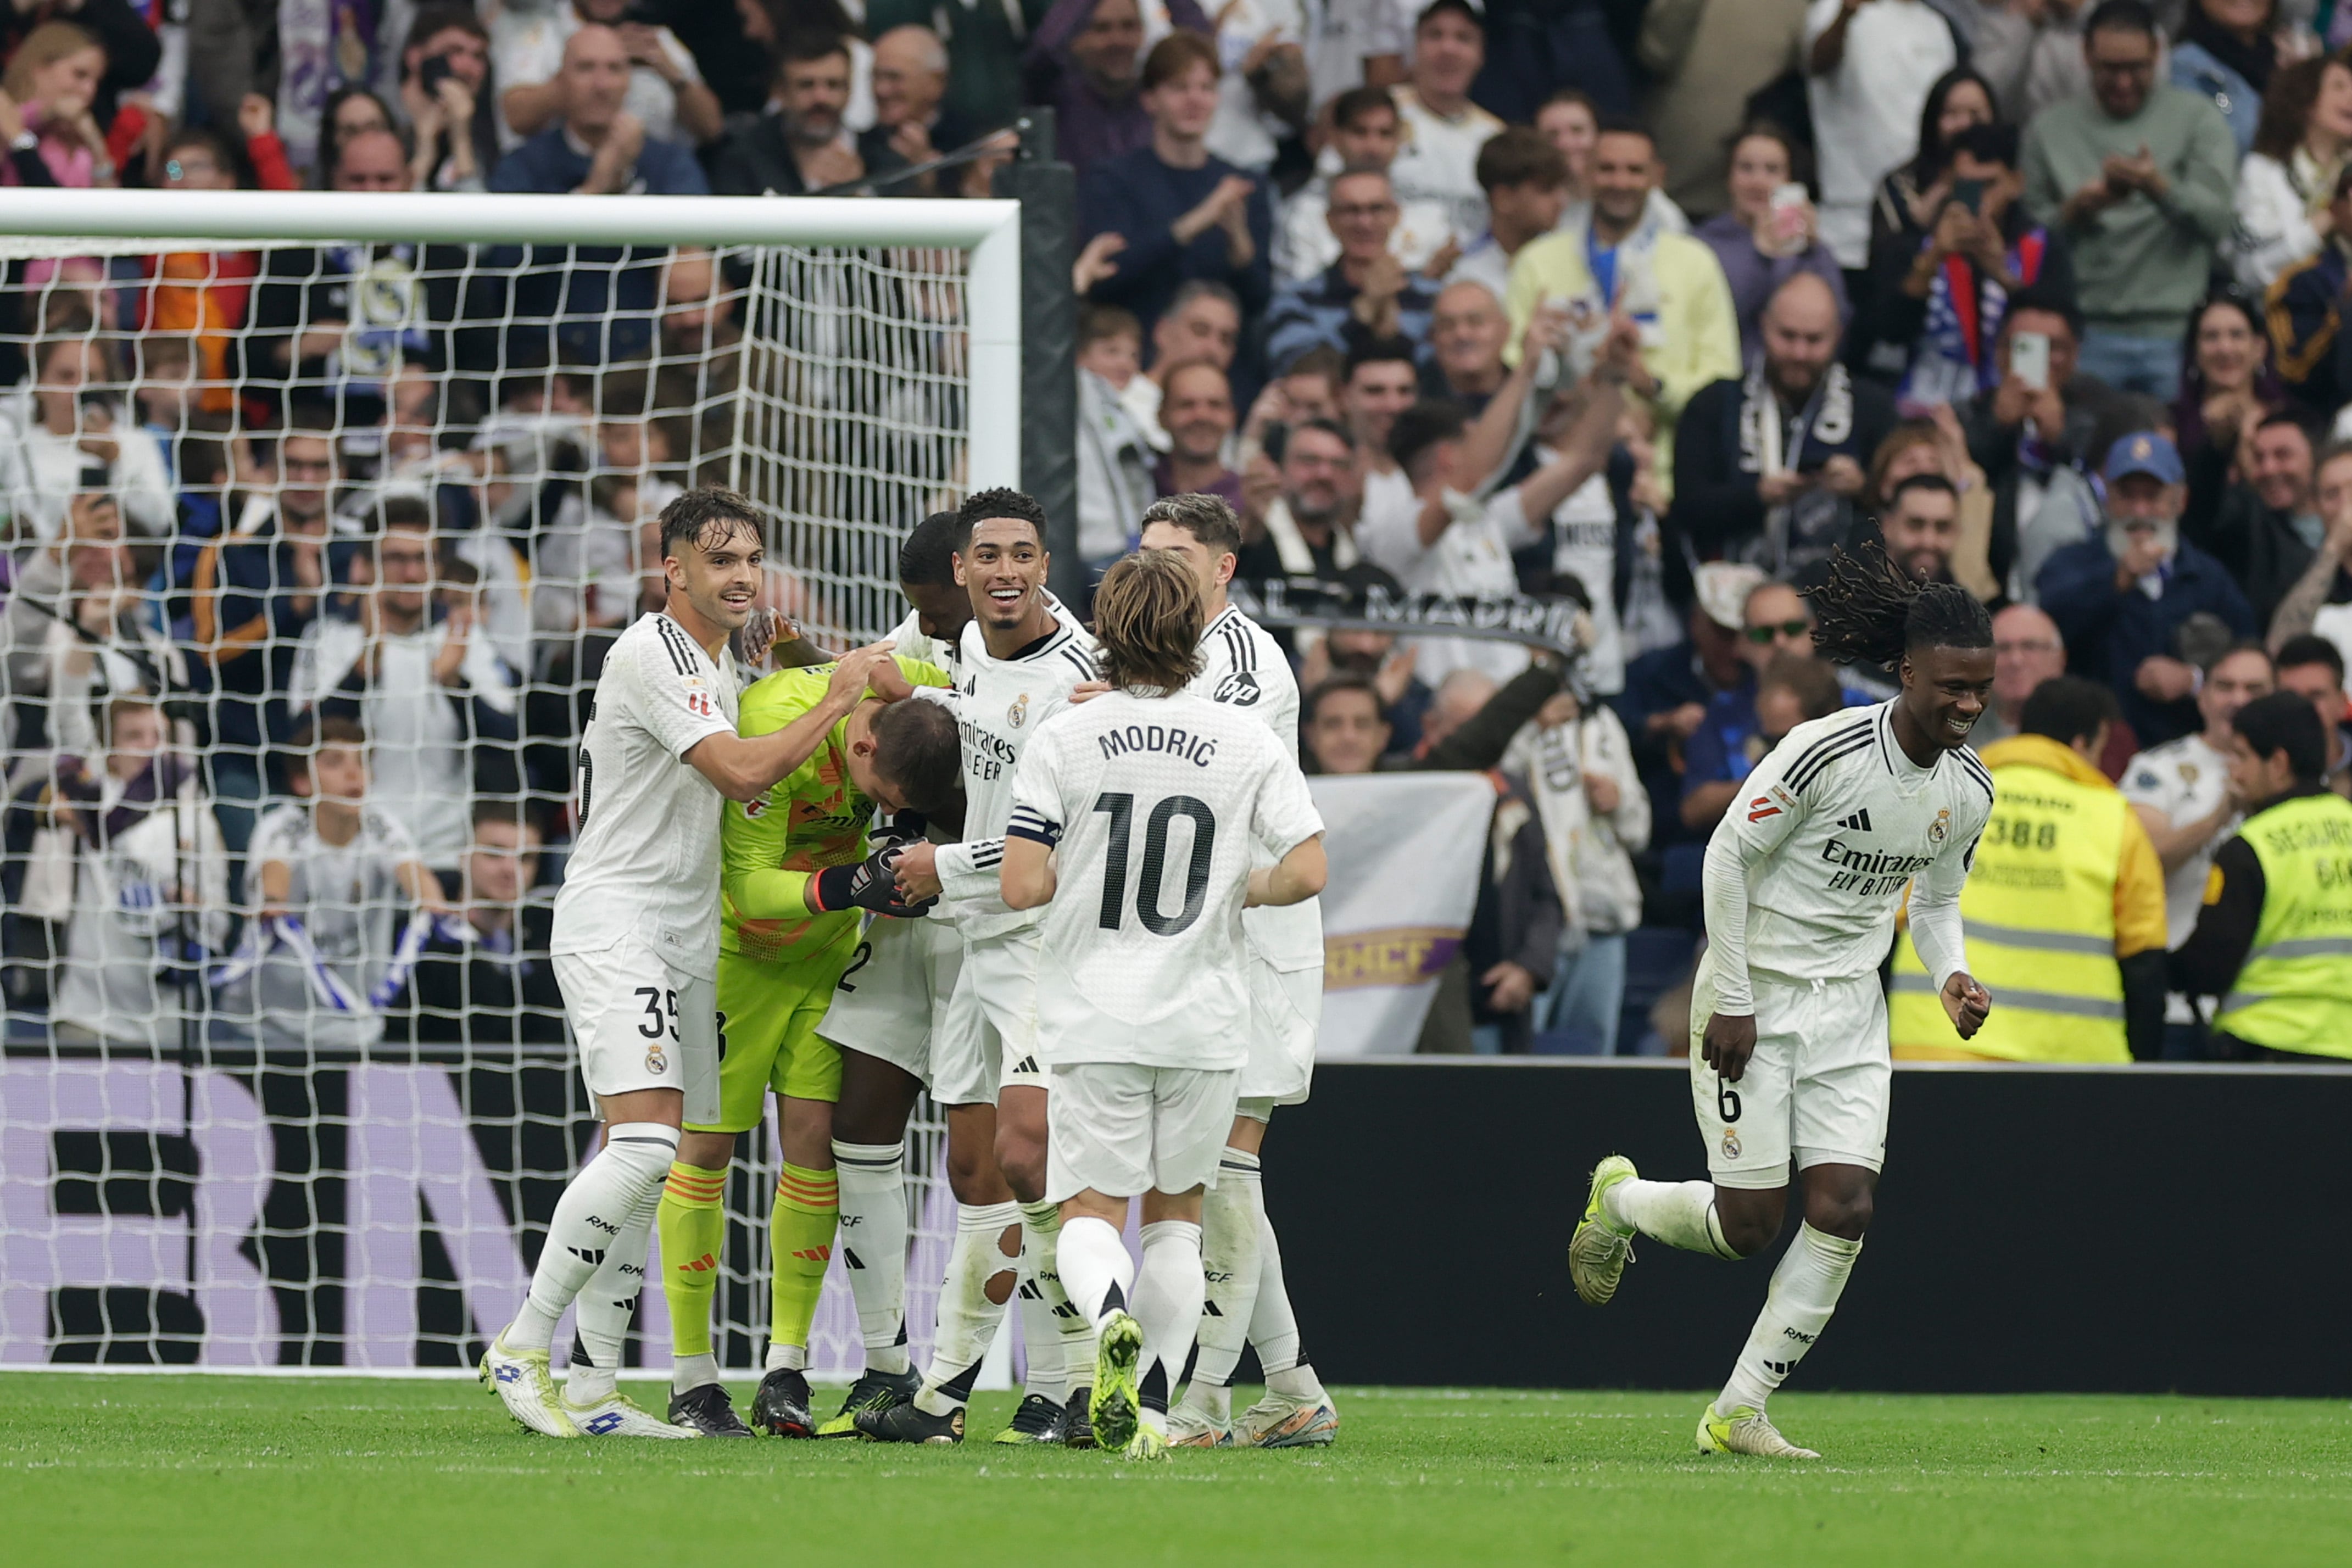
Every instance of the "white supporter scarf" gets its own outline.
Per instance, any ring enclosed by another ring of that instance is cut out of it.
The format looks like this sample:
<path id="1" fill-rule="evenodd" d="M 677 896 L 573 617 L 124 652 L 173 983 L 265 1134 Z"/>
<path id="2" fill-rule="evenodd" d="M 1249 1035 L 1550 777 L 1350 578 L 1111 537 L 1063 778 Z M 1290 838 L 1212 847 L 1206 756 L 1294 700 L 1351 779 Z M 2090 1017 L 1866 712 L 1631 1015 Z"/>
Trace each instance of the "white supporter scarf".
<path id="1" fill-rule="evenodd" d="M 1459 950 L 1471 919 L 1496 797 L 1494 787 L 1483 773 L 1432 772 L 1309 778 L 1312 795 L 1325 823 L 1329 880 L 1321 900 L 1326 948 L 1325 996 L 1317 1055 L 1321 1061 L 1412 1053 L 1444 967 Z"/>
<path id="2" fill-rule="evenodd" d="M 207 977 L 214 988 L 225 987 L 255 972 L 271 950 L 283 947 L 301 963 L 314 996 L 328 1009 L 351 1015 L 370 1016 L 396 998 L 406 983 L 425 944 L 435 934 L 459 944 L 471 942 L 471 929 L 462 919 L 438 918 L 420 908 L 413 913 L 403 932 L 388 967 L 363 997 L 353 992 L 320 953 L 299 917 L 280 916 L 250 922 L 236 953 Z"/>

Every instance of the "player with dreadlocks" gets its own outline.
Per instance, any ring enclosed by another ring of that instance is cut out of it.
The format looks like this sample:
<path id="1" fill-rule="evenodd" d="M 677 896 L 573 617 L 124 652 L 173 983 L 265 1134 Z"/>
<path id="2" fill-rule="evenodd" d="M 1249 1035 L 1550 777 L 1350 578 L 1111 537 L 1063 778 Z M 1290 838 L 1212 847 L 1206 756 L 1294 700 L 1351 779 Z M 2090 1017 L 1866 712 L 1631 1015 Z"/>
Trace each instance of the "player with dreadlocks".
<path id="1" fill-rule="evenodd" d="M 1832 555 L 1827 582 L 1812 595 L 1822 655 L 1890 669 L 1902 685 L 1894 700 L 1799 725 L 1757 766 L 1712 836 L 1705 859 L 1704 904 L 1710 943 L 1694 981 L 1690 1067 L 1694 1111 L 1706 1144 L 1712 1181 L 1643 1181 L 1622 1155 L 1601 1161 L 1570 1248 L 1570 1278 L 1588 1304 L 1609 1302 L 1631 1258 L 1633 1234 L 1729 1260 L 1771 1246 L 1782 1228 L 1793 1159 L 1803 1205 L 1797 1237 L 1771 1277 L 1765 1306 L 1725 1386 L 1697 1424 L 1699 1451 L 1818 1458 L 1782 1437 L 1766 1415 L 1766 1402 L 1825 1327 L 1862 1246 L 1883 1156 L 1891 1076 L 1886 1009 L 1878 975 L 1908 888 L 1911 933 L 1961 1040 L 1985 1021 L 1991 998 L 1967 972 L 1958 899 L 1992 802 L 1993 780 L 1965 744 L 1990 697 L 1994 664 L 1988 612 L 1957 585 L 1916 583 L 1875 546 Z"/>

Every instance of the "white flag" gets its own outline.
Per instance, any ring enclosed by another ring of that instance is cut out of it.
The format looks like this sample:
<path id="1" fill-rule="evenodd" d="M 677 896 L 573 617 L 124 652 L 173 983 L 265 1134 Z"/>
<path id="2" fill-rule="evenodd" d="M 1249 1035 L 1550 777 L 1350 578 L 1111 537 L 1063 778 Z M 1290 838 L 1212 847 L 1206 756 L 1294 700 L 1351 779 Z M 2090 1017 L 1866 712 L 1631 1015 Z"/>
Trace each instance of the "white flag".
<path id="1" fill-rule="evenodd" d="M 1326 947 L 1325 991 L 1318 1057 L 1326 1060 L 1412 1052 L 1442 970 L 1459 950 L 1474 909 L 1496 791 L 1483 773 L 1441 772 L 1310 778 L 1311 791 L 1325 823 L 1330 881 L 1320 901 Z"/>

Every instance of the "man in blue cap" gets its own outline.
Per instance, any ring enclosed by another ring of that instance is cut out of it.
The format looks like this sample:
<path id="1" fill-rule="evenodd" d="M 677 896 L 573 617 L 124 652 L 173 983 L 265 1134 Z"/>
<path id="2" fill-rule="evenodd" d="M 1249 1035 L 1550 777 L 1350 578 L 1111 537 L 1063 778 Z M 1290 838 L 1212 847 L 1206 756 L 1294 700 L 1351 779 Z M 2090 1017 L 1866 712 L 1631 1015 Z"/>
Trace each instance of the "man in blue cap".
<path id="1" fill-rule="evenodd" d="M 2217 617 L 2233 639 L 2250 637 L 2257 631 L 2245 595 L 2217 559 L 2179 537 L 2179 521 L 2187 497 L 2183 462 L 2170 439 L 2152 430 L 2122 435 L 2106 455 L 2104 531 L 2052 553 L 2035 579 L 2040 606 L 2057 622 L 2070 654 L 2071 672 L 2108 684 L 2118 695 L 2125 716 L 2145 746 L 2170 740 L 2196 727 L 2197 661 L 2179 644 L 2182 623 L 2201 613 Z"/>

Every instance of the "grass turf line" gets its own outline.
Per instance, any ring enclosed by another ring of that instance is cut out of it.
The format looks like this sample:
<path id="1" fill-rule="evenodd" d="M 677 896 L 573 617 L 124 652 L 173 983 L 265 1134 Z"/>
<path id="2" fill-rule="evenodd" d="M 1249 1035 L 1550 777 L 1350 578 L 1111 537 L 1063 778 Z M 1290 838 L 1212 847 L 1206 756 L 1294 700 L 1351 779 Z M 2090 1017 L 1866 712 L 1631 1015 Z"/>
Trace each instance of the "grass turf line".
<path id="1" fill-rule="evenodd" d="M 1341 1444 L 1319 1452 L 1182 1452 L 1160 1467 L 1056 1449 L 885 1448 L 856 1442 L 556 1442 L 525 1436 L 473 1384 L 16 1374 L 0 1377 L 0 1521 L 15 1563 L 339 1565 L 707 1561 L 816 1553 L 839 1563 L 1255 1561 L 1293 1563 L 1804 1562 L 1808 1563 L 2343 1563 L 2352 1533 L 2352 1414 L 2338 1403 L 2084 1396 L 1916 1397 L 1790 1394 L 1772 1406 L 1784 1431 L 1829 1456 L 1818 1466 L 1698 1458 L 1689 1448 L 1702 1395 L 1340 1389 Z M 992 1436 L 1013 1403 L 1001 1395 L 978 1401 L 971 1431 Z M 632 1390 L 658 1411 L 660 1388 Z"/>

